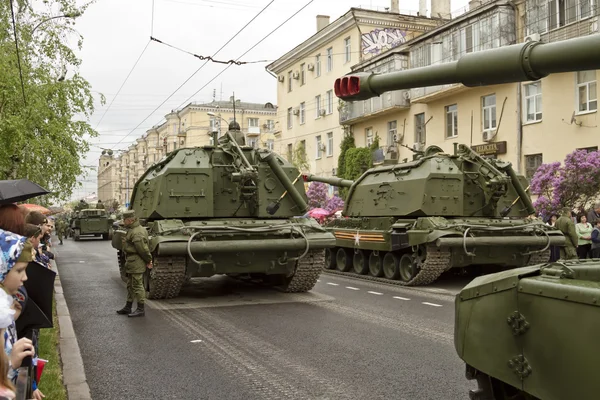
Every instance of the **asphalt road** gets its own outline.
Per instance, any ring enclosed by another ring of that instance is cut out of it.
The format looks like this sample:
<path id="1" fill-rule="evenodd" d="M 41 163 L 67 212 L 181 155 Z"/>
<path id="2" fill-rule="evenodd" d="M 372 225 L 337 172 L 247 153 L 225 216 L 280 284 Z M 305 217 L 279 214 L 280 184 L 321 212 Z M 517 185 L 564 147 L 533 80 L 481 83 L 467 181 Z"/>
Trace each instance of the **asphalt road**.
<path id="1" fill-rule="evenodd" d="M 92 238 L 78 242 L 65 240 L 65 246 L 57 246 L 57 263 L 65 296 L 79 343 L 93 399 L 466 399 L 473 384 L 464 378 L 464 365 L 456 355 L 453 345 L 454 308 L 452 296 L 323 274 L 312 292 L 304 294 L 286 294 L 220 277 L 194 280 L 177 299 L 147 302 L 146 318 L 129 318 L 114 313 L 124 305 L 126 290 L 119 277 L 115 252 L 107 241 Z"/>

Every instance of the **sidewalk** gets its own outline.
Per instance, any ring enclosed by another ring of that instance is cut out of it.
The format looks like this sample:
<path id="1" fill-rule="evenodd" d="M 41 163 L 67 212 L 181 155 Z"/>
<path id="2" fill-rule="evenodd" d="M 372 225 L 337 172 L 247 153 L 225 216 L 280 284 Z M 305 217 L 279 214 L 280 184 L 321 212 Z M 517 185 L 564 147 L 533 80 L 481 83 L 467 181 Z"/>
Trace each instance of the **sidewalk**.
<path id="1" fill-rule="evenodd" d="M 76 338 L 67 304 L 63 294 L 62 286 L 56 262 L 51 260 L 52 269 L 57 273 L 55 281 L 55 295 L 56 309 L 60 333 L 59 342 L 59 351 L 62 365 L 63 377 L 63 382 L 66 387 L 68 400 L 91 400 L 91 396 L 78 343 Z M 51 248 L 60 263 L 60 258 L 57 249 L 57 244 Z M 59 243 L 57 239 L 55 243 Z"/>

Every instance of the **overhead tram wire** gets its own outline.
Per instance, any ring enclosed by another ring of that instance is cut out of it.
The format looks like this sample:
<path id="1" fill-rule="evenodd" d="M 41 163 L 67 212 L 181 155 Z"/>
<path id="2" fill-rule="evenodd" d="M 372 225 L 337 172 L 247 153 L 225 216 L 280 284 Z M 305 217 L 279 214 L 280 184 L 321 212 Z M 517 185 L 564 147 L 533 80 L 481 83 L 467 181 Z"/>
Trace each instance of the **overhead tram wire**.
<path id="1" fill-rule="evenodd" d="M 206 65 L 211 61 L 207 60 L 191 75 L 173 92 L 158 106 L 146 117 L 132 130 L 118 142 L 115 146 L 119 145 L 126 138 L 131 134 L 148 119 L 174 95 Z M 232 41 L 247 27 L 267 9 L 275 0 L 272 0 L 264 7 L 247 23 L 220 48 L 210 57 L 214 57 L 222 50 Z"/>
<path id="2" fill-rule="evenodd" d="M 139 62 L 143 55 L 146 51 L 152 40 L 148 40 L 143 50 L 139 56 L 131 69 L 123 82 L 117 92 L 114 96 L 109 105 L 106 109 L 98 122 L 93 130 L 97 130 L 97 129 L 107 113 L 110 109 L 115 100 L 118 96 L 121 91 Z"/>
<path id="3" fill-rule="evenodd" d="M 309 5 L 314 2 L 314 0 L 310 0 L 302 7 L 284 21 L 278 26 L 265 36 L 256 43 L 249 49 L 239 56 L 235 61 L 238 61 L 244 56 L 256 47 L 279 29 L 307 7 Z M 182 103 L 178 108 L 180 108 L 184 105 L 207 86 L 217 78 L 224 72 L 234 64 L 229 64 L 220 72 L 209 81 L 191 96 Z"/>

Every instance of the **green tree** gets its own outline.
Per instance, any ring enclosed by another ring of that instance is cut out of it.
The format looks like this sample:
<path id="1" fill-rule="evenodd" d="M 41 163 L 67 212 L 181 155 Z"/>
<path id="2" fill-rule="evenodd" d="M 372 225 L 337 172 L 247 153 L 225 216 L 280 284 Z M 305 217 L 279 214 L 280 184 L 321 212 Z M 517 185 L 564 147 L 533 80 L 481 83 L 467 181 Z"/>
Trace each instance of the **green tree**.
<path id="1" fill-rule="evenodd" d="M 66 42 L 75 38 L 79 50 L 82 46 L 82 37 L 73 29 L 74 17 L 82 14 L 93 1 L 77 8 L 76 0 L 43 0 L 44 8 L 24 0 L 13 1 L 19 54 L 17 58 L 12 19 L 11 1 L 0 2 L 0 179 L 27 178 L 50 190 L 52 194 L 43 200 L 65 200 L 69 198 L 82 171 L 79 158 L 89 150 L 88 138 L 97 137 L 96 133 L 87 121 L 94 110 L 94 100 L 90 84 L 77 72 L 81 62 Z M 48 19 L 57 15 L 66 15 L 66 17 Z M 53 14 L 37 10 L 54 10 Z M 105 103 L 102 95 L 100 103 Z"/>
<path id="2" fill-rule="evenodd" d="M 354 136 L 348 131 L 348 127 L 344 127 L 344 136 L 340 146 L 340 154 L 338 160 L 338 166 L 336 174 L 339 177 L 345 177 L 345 165 L 346 152 L 350 149 L 356 147 L 355 142 Z"/>
<path id="3" fill-rule="evenodd" d="M 303 141 L 296 144 L 294 148 L 291 161 L 293 165 L 301 171 L 308 171 L 309 167 L 304 141 Z"/>
<path id="4" fill-rule="evenodd" d="M 380 138 L 376 132 L 376 134 L 373 143 L 369 146 L 371 150 L 371 151 L 375 151 L 375 150 L 379 149 L 380 145 Z"/>

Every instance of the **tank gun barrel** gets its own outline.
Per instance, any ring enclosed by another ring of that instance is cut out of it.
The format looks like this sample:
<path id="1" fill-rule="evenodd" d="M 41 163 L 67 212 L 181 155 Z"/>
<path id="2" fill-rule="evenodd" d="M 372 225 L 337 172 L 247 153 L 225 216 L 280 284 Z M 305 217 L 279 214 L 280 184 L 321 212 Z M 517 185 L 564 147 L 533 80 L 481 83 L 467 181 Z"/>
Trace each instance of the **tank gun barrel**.
<path id="1" fill-rule="evenodd" d="M 351 187 L 354 181 L 350 180 L 346 180 L 341 178 L 332 178 L 322 177 L 310 174 L 303 175 L 304 182 L 319 182 L 326 183 L 333 186 L 342 187 L 347 187 L 347 188 Z"/>
<path id="2" fill-rule="evenodd" d="M 569 72 L 600 69 L 600 34 L 582 37 L 551 43 L 529 42 L 466 54 L 457 61 L 394 72 L 378 74 L 361 72 L 348 75 L 337 79 L 334 86 L 336 96 L 347 101 L 365 100 L 389 91 L 459 83 L 468 87 L 472 87 L 538 80 L 551 74 Z"/>
<path id="3" fill-rule="evenodd" d="M 273 153 L 269 153 L 264 159 L 267 163 L 277 178 L 284 187 L 288 193 L 294 201 L 298 208 L 300 214 L 304 214 L 309 209 L 308 205 L 302 196 L 295 187 L 293 182 L 288 177 L 283 169 L 278 162 L 277 158 Z M 277 211 L 276 208 L 273 213 Z"/>

